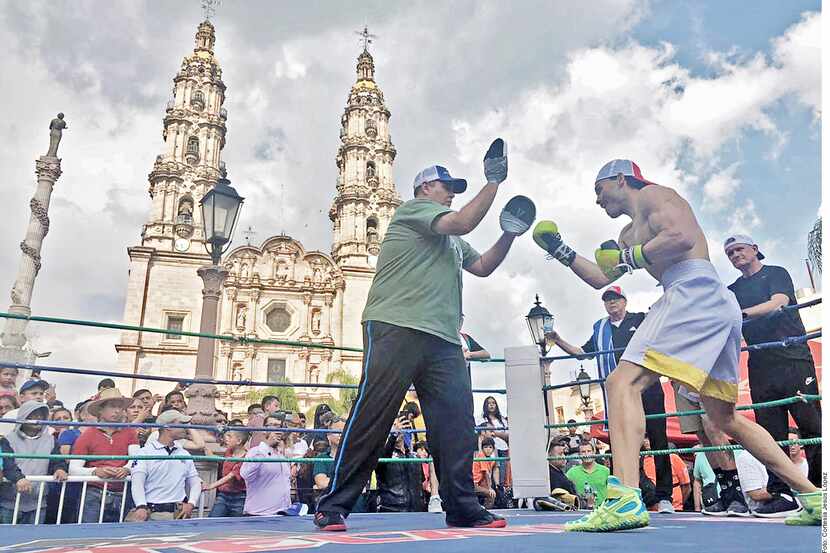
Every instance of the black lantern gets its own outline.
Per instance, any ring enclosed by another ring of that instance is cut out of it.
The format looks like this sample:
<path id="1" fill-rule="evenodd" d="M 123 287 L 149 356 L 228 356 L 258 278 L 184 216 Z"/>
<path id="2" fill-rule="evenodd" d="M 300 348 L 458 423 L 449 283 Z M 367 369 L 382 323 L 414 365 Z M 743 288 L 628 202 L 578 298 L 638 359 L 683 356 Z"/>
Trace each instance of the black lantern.
<path id="1" fill-rule="evenodd" d="M 201 207 L 206 246 L 214 264 L 218 266 L 222 254 L 226 251 L 231 241 L 238 217 L 239 210 L 244 200 L 231 185 L 222 166 L 222 174 L 214 188 L 207 192 L 200 202 Z"/>
<path id="2" fill-rule="evenodd" d="M 527 324 L 533 340 L 540 348 L 543 356 L 547 353 L 545 334 L 553 329 L 553 317 L 546 308 L 542 306 L 537 293 L 535 303 L 526 316 Z"/>
<path id="3" fill-rule="evenodd" d="M 580 395 L 584 406 L 587 408 L 591 402 L 590 385 L 590 377 L 583 367 L 580 366 L 580 371 L 576 378 Z"/>

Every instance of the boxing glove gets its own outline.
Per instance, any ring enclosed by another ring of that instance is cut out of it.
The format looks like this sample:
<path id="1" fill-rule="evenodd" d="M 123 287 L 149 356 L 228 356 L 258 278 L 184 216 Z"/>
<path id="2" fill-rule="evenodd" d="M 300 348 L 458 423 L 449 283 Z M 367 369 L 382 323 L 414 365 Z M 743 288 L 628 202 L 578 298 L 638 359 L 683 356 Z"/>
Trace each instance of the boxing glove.
<path id="1" fill-rule="evenodd" d="M 499 184 L 504 181 L 507 177 L 508 164 L 507 159 L 507 150 L 506 143 L 500 138 L 496 138 L 491 144 L 483 159 L 485 177 L 488 184 L 491 183 Z"/>
<path id="2" fill-rule="evenodd" d="M 632 247 L 621 249 L 617 242 L 613 240 L 609 240 L 600 244 L 600 248 L 595 251 L 595 259 L 597 264 L 606 276 L 608 278 L 613 281 L 617 279 L 624 274 L 632 272 L 637 269 L 643 268 L 649 264 L 642 250 L 642 245 L 636 245 Z"/>
<path id="3" fill-rule="evenodd" d="M 563 242 L 557 226 L 554 222 L 548 220 L 541 221 L 534 227 L 533 234 L 534 241 L 554 259 L 556 259 L 568 267 L 572 264 L 576 256 L 576 252 Z"/>

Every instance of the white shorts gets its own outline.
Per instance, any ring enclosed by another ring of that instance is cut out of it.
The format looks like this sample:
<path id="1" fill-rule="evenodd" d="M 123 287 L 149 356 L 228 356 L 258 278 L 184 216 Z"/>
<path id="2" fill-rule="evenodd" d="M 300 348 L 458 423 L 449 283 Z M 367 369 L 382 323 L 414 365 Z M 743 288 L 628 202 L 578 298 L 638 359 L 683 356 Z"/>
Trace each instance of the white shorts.
<path id="1" fill-rule="evenodd" d="M 669 378 L 702 395 L 733 403 L 737 400 L 742 317 L 736 298 L 722 283 L 713 265 L 707 260 L 696 259 L 682 261 L 666 269 L 660 281 L 665 293 L 651 308 L 644 321 L 637 330 L 622 355 L 622 359 L 644 367 L 656 373 Z"/>

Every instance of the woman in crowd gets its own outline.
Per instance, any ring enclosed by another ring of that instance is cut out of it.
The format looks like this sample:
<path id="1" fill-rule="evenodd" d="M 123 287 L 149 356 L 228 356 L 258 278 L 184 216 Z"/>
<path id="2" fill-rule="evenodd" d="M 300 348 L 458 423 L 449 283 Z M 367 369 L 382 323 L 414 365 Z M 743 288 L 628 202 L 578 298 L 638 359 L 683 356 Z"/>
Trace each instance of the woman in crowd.
<path id="1" fill-rule="evenodd" d="M 424 503 L 421 489 L 424 476 L 420 464 L 414 463 L 379 463 L 376 468 L 378 497 L 378 512 L 413 512 L 422 511 Z M 396 420 L 381 456 L 395 458 L 409 458 L 413 456 L 404 439 L 403 429 L 411 429 L 412 425 L 409 417 L 403 416 Z"/>
<path id="2" fill-rule="evenodd" d="M 482 416 L 477 424 L 481 426 L 488 423 L 493 426 L 492 438 L 494 440 L 497 457 L 509 457 L 509 433 L 506 429 L 508 428 L 508 418 L 502 415 L 496 399 L 492 396 L 489 396 L 484 399 Z M 512 473 L 509 461 L 497 461 L 502 478 L 501 484 L 504 486 L 506 493 L 512 486 Z"/>

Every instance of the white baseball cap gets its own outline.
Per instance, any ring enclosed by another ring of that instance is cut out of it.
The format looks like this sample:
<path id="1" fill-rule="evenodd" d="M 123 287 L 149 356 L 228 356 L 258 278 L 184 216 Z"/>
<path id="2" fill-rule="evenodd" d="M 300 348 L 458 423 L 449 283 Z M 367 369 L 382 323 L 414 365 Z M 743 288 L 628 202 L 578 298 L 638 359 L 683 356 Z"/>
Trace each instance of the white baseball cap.
<path id="1" fill-rule="evenodd" d="M 727 250 L 731 246 L 735 245 L 740 244 L 758 247 L 757 243 L 748 235 L 742 234 L 736 234 L 728 237 L 724 242 L 724 253 L 728 254 Z M 758 260 L 762 260 L 766 257 L 758 249 L 757 254 Z"/>
<path id="2" fill-rule="evenodd" d="M 467 187 L 467 181 L 464 179 L 453 178 L 445 167 L 436 165 L 432 165 L 424 169 L 417 174 L 413 182 L 413 188 L 417 188 L 423 184 L 434 181 L 441 181 L 452 185 L 453 192 L 456 194 L 463 193 Z"/>

